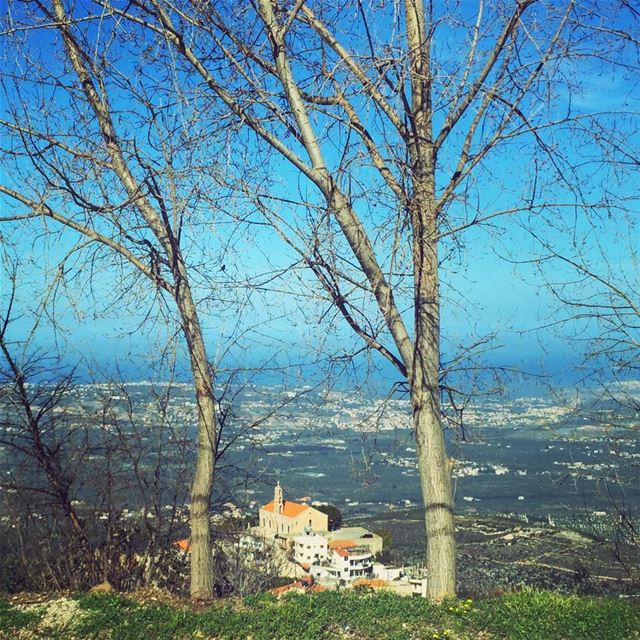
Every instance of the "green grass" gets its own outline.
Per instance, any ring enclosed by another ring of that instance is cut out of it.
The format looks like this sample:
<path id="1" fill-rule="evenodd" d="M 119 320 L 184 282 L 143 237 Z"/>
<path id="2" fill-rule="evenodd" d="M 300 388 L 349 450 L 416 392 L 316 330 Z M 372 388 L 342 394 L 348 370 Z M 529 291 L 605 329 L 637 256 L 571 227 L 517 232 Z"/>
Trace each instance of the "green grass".
<path id="1" fill-rule="evenodd" d="M 480 603 L 474 622 L 478 628 L 486 629 L 499 638 L 508 638 L 512 640 L 556 640 L 570 639 L 601 640 L 624 640 L 640 637 L 640 602 L 627 602 L 612 598 L 595 598 L 527 590 L 522 592 Z"/>
<path id="2" fill-rule="evenodd" d="M 335 638 L 354 640 L 505 640 L 630 640 L 640 638 L 640 603 L 610 598 L 592 598 L 529 590 L 479 602 L 450 601 L 438 606 L 422 599 L 404 598 L 387 593 L 327 592 L 307 595 L 291 594 L 279 601 L 268 595 L 218 602 L 205 609 L 195 610 L 188 607 L 162 604 L 139 604 L 121 595 L 76 596 L 79 610 L 68 628 L 56 632 L 53 628 L 38 633 L 40 614 L 26 613 L 0 600 L 0 638 L 9 638 L 18 629 L 32 628 L 34 638 L 69 637 L 80 639 L 138 640 L 147 638 L 157 640 L 213 639 L 218 640 L 328 640 Z"/>
<path id="3" fill-rule="evenodd" d="M 0 599 L 0 633 L 8 634 L 18 629 L 36 627 L 41 618 L 41 614 L 34 611 L 26 611 L 10 606 L 4 599 Z"/>

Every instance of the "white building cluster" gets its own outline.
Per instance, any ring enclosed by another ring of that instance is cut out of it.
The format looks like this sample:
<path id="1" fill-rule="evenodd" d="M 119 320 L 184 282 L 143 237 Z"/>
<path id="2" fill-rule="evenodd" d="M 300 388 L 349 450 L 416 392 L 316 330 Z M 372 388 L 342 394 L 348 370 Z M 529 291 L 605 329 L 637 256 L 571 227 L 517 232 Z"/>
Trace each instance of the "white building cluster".
<path id="1" fill-rule="evenodd" d="M 286 550 L 288 554 L 307 574 L 315 584 L 328 587 L 353 586 L 360 584 L 389 588 L 407 595 L 422 595 L 424 590 L 424 580 L 406 580 L 404 568 L 387 567 L 373 558 L 384 549 L 382 537 L 362 527 L 346 527 L 329 532 L 328 516 L 311 506 L 284 500 L 282 487 L 277 483 L 274 493 L 274 500 L 260 508 L 259 519 L 259 534 L 268 540 L 276 541 L 279 547 Z"/>
<path id="2" fill-rule="evenodd" d="M 372 560 L 376 554 L 382 551 L 383 543 L 380 536 L 361 527 L 349 527 L 332 531 L 307 531 L 292 538 L 293 559 L 300 565 L 319 583 L 351 584 L 354 580 L 374 577 L 376 563 Z"/>

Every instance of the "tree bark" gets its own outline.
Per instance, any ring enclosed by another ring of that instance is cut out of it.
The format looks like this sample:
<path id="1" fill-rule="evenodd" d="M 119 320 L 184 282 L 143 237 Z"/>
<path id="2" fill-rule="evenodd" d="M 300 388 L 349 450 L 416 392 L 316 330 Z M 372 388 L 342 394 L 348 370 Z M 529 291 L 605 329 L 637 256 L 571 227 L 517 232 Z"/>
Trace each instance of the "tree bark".
<path id="1" fill-rule="evenodd" d="M 171 290 L 177 305 L 184 334 L 187 342 L 194 383 L 198 416 L 197 450 L 190 505 L 191 596 L 195 599 L 211 599 L 213 595 L 213 569 L 209 515 L 209 507 L 213 483 L 215 459 L 216 425 L 212 383 L 202 332 L 190 287 L 187 271 L 178 241 L 167 219 L 154 208 L 146 192 L 140 185 L 127 161 L 118 137 L 106 96 L 99 93 L 86 61 L 88 59 L 75 38 L 61 0 L 53 0 L 54 14 L 64 41 L 70 62 L 73 66 L 85 96 L 94 113 L 115 173 L 164 251 L 173 276 L 174 286 Z M 151 275 L 158 287 L 163 285 L 153 271 Z"/>
<path id="2" fill-rule="evenodd" d="M 426 30 L 423 0 L 407 0 L 405 7 L 411 74 L 411 125 L 405 139 L 412 160 L 411 175 L 413 191 L 409 204 L 413 234 L 415 337 L 413 347 L 393 298 L 393 292 L 377 263 L 372 245 L 357 216 L 327 170 L 324 158 L 287 58 L 283 32 L 279 28 L 274 12 L 272 0 L 259 0 L 259 12 L 267 29 L 279 78 L 313 167 L 307 174 L 322 191 L 369 283 L 401 356 L 410 386 L 420 479 L 424 504 L 427 542 L 428 597 L 437 601 L 455 594 L 455 543 L 450 471 L 441 424 L 439 385 L 440 335 L 437 236 L 437 209 L 435 193 L 435 150 L 432 139 L 431 84 L 429 58 L 429 41 Z"/>
<path id="3" fill-rule="evenodd" d="M 413 236 L 415 331 L 413 370 L 409 381 L 413 413 L 413 422 L 416 438 L 418 467 L 425 511 L 427 585 L 427 597 L 436 601 L 456 595 L 456 545 L 450 468 L 441 421 L 439 377 L 440 365 L 440 310 L 437 233 L 437 210 L 435 206 L 435 183 L 432 170 L 414 180 L 414 196 L 412 200 Z M 425 150 L 428 159 L 431 154 Z M 427 165 L 433 167 L 429 159 Z"/>
<path id="4" fill-rule="evenodd" d="M 427 597 L 436 601 L 456 595 L 456 557 L 455 534 L 450 468 L 441 421 L 439 376 L 440 368 L 440 305 L 438 249 L 438 211 L 435 180 L 436 148 L 433 142 L 430 58 L 431 43 L 427 21 L 431 21 L 431 10 L 426 14 L 422 0 L 405 0 L 406 31 L 411 69 L 411 137 L 406 141 L 411 159 L 411 174 L 412 192 L 409 205 L 412 227 L 414 286 L 414 318 L 415 328 L 413 365 L 409 377 L 419 473 L 425 512 L 427 584 Z"/>
<path id="5" fill-rule="evenodd" d="M 456 548 L 450 473 L 440 421 L 432 406 L 431 392 L 423 389 L 412 392 L 413 422 L 416 435 L 418 465 L 425 512 L 427 586 L 427 597 L 436 602 L 456 594 Z"/>
<path id="6" fill-rule="evenodd" d="M 209 513 L 215 468 L 216 421 L 212 382 L 212 376 L 210 371 L 201 327 L 186 275 L 178 265 L 176 281 L 175 297 L 188 347 L 195 390 L 198 415 L 197 450 L 195 467 L 191 490 L 190 513 L 190 594 L 192 599 L 207 600 L 213 598 L 213 565 Z"/>

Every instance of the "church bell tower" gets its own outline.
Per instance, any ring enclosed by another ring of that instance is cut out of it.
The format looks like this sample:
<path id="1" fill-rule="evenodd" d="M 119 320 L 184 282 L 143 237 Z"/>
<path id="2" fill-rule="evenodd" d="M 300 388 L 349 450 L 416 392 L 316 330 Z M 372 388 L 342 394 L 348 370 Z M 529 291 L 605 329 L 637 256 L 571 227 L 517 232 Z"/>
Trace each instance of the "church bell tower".
<path id="1" fill-rule="evenodd" d="M 275 487 L 274 492 L 274 502 L 275 512 L 280 516 L 283 512 L 284 504 L 283 495 L 283 491 L 279 481 L 278 481 Z"/>

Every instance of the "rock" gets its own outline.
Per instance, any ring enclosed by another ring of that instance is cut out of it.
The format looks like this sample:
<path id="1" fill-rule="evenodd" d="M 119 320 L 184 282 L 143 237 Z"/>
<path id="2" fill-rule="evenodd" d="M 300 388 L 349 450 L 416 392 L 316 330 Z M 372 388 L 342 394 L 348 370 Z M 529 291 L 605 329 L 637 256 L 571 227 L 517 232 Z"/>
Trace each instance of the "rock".
<path id="1" fill-rule="evenodd" d="M 97 594 L 112 593 L 114 590 L 113 586 L 106 580 L 101 583 L 92 587 L 88 592 L 92 594 Z"/>

